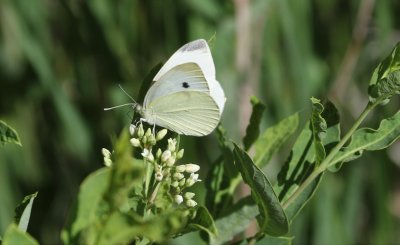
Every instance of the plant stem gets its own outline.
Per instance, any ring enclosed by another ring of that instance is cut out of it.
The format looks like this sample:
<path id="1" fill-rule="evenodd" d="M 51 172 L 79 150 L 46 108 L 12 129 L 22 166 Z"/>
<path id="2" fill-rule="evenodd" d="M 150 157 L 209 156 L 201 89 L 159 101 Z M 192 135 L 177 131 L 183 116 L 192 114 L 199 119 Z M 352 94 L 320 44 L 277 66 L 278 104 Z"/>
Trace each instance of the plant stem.
<path id="1" fill-rule="evenodd" d="M 282 207 L 285 209 L 307 188 L 309 184 L 310 184 L 322 173 L 329 167 L 331 162 L 343 146 L 351 137 L 356 130 L 366 117 L 372 110 L 372 109 L 381 102 L 378 99 L 374 104 L 369 103 L 346 134 L 330 152 L 328 155 L 321 163 L 305 180 L 289 198 L 283 203 Z"/>
<path id="2" fill-rule="evenodd" d="M 144 159 L 144 163 L 146 166 L 146 171 L 144 187 L 145 187 L 144 192 L 146 197 L 148 197 L 149 188 L 152 174 L 153 169 L 150 162 L 149 163 L 145 157 Z"/>

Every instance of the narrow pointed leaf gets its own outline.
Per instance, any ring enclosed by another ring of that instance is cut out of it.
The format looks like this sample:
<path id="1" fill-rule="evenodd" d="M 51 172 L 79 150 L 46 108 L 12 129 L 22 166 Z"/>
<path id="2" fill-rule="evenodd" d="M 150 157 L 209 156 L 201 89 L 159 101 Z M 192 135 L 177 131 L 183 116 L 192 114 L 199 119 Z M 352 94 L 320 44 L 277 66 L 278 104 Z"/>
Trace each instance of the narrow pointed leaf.
<path id="1" fill-rule="evenodd" d="M 34 199 L 37 197 L 37 191 L 36 193 L 26 196 L 23 201 L 19 204 L 15 210 L 15 221 L 18 225 L 18 228 L 25 232 L 27 231 L 27 229 L 29 222 L 32 208 Z"/>
<path id="2" fill-rule="evenodd" d="M 254 200 L 258 205 L 260 214 L 258 220 L 260 226 L 260 230 L 265 233 L 274 236 L 281 236 L 287 233 L 289 228 L 288 225 L 288 221 L 281 205 L 268 179 L 263 173 L 253 162 L 246 152 L 241 149 L 234 143 L 234 151 L 235 165 L 241 174 L 243 179 L 250 187 L 252 191 L 252 196 Z"/>
<path id="3" fill-rule="evenodd" d="M 312 105 L 312 109 L 311 124 L 313 135 L 313 144 L 315 149 L 316 159 L 316 163 L 319 164 L 323 161 L 326 155 L 324 147 L 322 141 L 326 134 L 327 126 L 325 119 L 321 116 L 324 110 L 323 106 L 318 99 L 314 98 L 311 98 Z"/>
<path id="4" fill-rule="evenodd" d="M 259 167 L 263 167 L 269 162 L 272 157 L 296 130 L 298 126 L 299 120 L 298 112 L 282 120 L 275 125 L 266 129 L 260 137 L 255 143 L 255 155 L 254 160 L 255 164 Z"/>
<path id="5" fill-rule="evenodd" d="M 7 143 L 14 143 L 21 146 L 21 143 L 18 134 L 13 128 L 8 125 L 3 121 L 0 120 L 0 145 L 4 145 Z"/>
<path id="6" fill-rule="evenodd" d="M 243 139 L 244 149 L 246 150 L 250 149 L 250 148 L 255 141 L 256 141 L 260 134 L 260 124 L 265 107 L 259 100 L 259 99 L 254 96 L 251 99 L 252 108 L 253 108 L 249 124 L 246 129 L 246 134 L 244 138 Z"/>

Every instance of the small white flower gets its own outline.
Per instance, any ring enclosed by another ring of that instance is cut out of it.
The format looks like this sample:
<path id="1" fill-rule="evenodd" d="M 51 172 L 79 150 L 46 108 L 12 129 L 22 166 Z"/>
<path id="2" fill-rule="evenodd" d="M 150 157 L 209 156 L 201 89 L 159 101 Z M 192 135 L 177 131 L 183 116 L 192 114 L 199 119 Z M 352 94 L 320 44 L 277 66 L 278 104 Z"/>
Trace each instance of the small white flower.
<path id="1" fill-rule="evenodd" d="M 191 164 L 186 164 L 185 167 L 186 167 L 185 171 L 188 173 L 194 173 L 200 170 L 200 166 L 195 164 L 193 164 L 189 163 Z"/>
<path id="2" fill-rule="evenodd" d="M 104 157 L 104 165 L 107 167 L 111 167 L 112 165 L 112 160 L 109 158 Z"/>
<path id="3" fill-rule="evenodd" d="M 176 172 L 175 174 L 174 172 L 173 178 L 176 180 L 180 180 L 184 178 L 184 175 L 182 173 Z"/>
<path id="4" fill-rule="evenodd" d="M 175 194 L 174 199 L 177 204 L 181 204 L 183 201 L 183 197 L 180 195 L 176 195 Z"/>
<path id="5" fill-rule="evenodd" d="M 184 194 L 184 198 L 188 200 L 193 198 L 195 195 L 195 193 L 191 192 L 187 192 Z"/>
<path id="6" fill-rule="evenodd" d="M 132 145 L 132 146 L 136 147 L 140 147 L 140 145 L 141 145 L 139 140 L 136 138 L 132 138 L 130 141 L 130 142 Z"/>
<path id="7" fill-rule="evenodd" d="M 174 156 L 172 156 L 168 158 L 166 162 L 166 164 L 168 167 L 172 167 L 175 163 L 175 161 L 176 161 Z"/>
<path id="8" fill-rule="evenodd" d="M 189 178 L 192 179 L 197 182 L 201 181 L 199 178 L 198 180 L 199 174 L 196 174 L 192 173 Z"/>
<path id="9" fill-rule="evenodd" d="M 157 172 L 155 174 L 155 179 L 160 182 L 162 181 L 163 177 L 163 175 L 161 171 Z"/>
<path id="10" fill-rule="evenodd" d="M 161 161 L 164 162 L 165 162 L 170 158 L 172 154 L 170 150 L 167 150 L 163 152 L 161 156 Z"/>
<path id="11" fill-rule="evenodd" d="M 184 165 L 179 165 L 175 167 L 175 171 L 179 173 L 181 173 L 185 171 L 186 170 L 186 166 Z"/>
<path id="12" fill-rule="evenodd" d="M 187 200 L 186 200 L 185 204 L 189 207 L 195 207 L 197 204 L 198 203 L 191 199 Z"/>
<path id="13" fill-rule="evenodd" d="M 169 151 L 174 152 L 176 149 L 176 143 L 177 143 L 176 139 L 173 139 L 169 138 L 168 141 L 168 150 L 171 150 Z"/>
<path id="14" fill-rule="evenodd" d="M 159 131 L 156 136 L 156 140 L 159 141 L 163 139 L 167 133 L 168 132 L 167 129 L 163 129 Z"/>
<path id="15" fill-rule="evenodd" d="M 111 154 L 111 153 L 108 149 L 104 148 L 102 148 L 102 151 L 103 157 L 110 158 Z"/>
<path id="16" fill-rule="evenodd" d="M 131 124 L 129 128 L 130 135 L 133 136 L 135 132 L 136 128 L 137 127 L 133 124 Z"/>
<path id="17" fill-rule="evenodd" d="M 141 155 L 146 158 L 149 156 L 150 152 L 146 147 L 144 150 L 143 148 L 143 153 L 142 151 Z"/>

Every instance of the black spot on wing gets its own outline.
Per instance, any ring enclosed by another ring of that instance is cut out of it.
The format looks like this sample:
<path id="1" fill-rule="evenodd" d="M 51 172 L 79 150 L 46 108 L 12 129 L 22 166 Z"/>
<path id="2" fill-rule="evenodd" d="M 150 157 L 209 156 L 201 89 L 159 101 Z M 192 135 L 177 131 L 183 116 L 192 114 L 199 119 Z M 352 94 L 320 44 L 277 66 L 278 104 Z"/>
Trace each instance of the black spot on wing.
<path id="1" fill-rule="evenodd" d="M 188 83 L 187 82 L 183 82 L 182 85 L 183 88 L 189 88 L 190 87 Z"/>

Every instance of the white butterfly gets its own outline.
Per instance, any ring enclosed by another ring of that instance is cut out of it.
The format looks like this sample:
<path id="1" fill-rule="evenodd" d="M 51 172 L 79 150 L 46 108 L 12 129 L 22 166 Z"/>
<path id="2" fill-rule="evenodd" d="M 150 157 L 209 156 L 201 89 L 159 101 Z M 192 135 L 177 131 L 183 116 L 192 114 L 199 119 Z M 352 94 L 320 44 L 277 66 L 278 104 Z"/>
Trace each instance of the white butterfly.
<path id="1" fill-rule="evenodd" d="M 216 127 L 219 123 L 226 99 L 223 90 L 215 77 L 215 68 L 211 53 L 206 41 L 201 39 L 188 43 L 175 52 L 159 71 L 153 79 L 153 83 L 145 95 L 143 106 L 134 103 L 134 108 L 142 116 L 142 120 L 152 125 L 157 125 L 168 129 L 180 134 L 196 136 L 202 136 L 210 134 Z"/>

